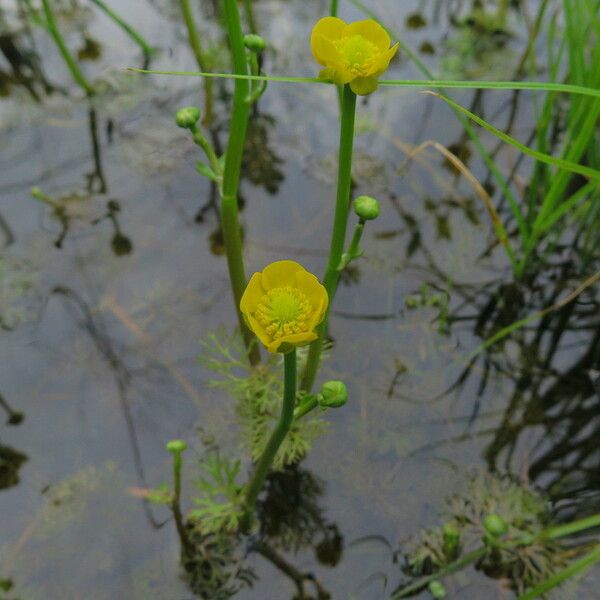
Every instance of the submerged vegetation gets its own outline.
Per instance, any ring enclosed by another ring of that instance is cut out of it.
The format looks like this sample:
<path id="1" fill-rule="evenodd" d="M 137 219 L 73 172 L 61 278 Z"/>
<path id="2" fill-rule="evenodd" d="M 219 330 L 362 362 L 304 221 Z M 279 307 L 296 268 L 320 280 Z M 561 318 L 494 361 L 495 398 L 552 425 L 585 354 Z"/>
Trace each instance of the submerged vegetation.
<path id="1" fill-rule="evenodd" d="M 36 507 L 21 532 L 21 507 L 8 503 L 7 536 L 0 546 L 0 598 L 64 597 L 70 584 L 142 599 L 192 595 L 209 600 L 233 598 L 484 598 L 493 593 L 522 600 L 565 597 L 595 583 L 600 555 L 600 417 L 597 406 L 600 395 L 600 2 L 593 0 L 422 2 L 399 8 L 396 1 L 303 2 L 140 0 L 141 10 L 105 0 L 0 0 L 0 95 L 21 117 L 0 117 L 2 131 L 32 135 L 6 159 L 7 194 L 16 170 L 20 205 L 0 203 L 0 334 L 10 341 L 0 399 L 7 427 L 0 430 L 0 493 L 37 490 Z M 71 178 L 82 162 L 60 155 L 76 139 L 58 143 L 37 171 L 23 163 L 70 109 L 87 128 L 90 169 Z M 60 544 L 59 560 L 70 566 L 91 536 L 99 540 L 87 565 L 68 582 L 44 573 L 46 563 L 26 560 L 25 548 L 51 555 L 53 539 Z M 110 587 L 122 553 L 127 563 L 140 562 L 132 583 Z M 24 412 L 46 411 L 44 427 L 24 438 Z M 126 157 L 113 148 L 134 148 L 144 169 L 134 185 Z M 32 384 L 29 365 L 12 354 L 28 351 L 32 365 L 46 365 L 49 374 Z M 119 419 L 123 419 L 132 466 L 120 462 Z M 103 466 L 81 464 L 88 444 L 106 459 Z M 140 59 L 140 69 L 110 44 L 113 35 Z M 28 230 L 20 211 L 37 210 L 40 231 Z M 120 528 L 117 553 L 104 531 L 113 518 Z M 197 230 L 212 223 L 206 253 L 197 246 Z M 140 519 L 127 522 L 140 503 L 150 536 L 142 537 Z M 47 448 L 65 442 L 66 452 L 45 464 Z M 156 40 L 140 15 L 155 10 Z M 115 55 L 129 68 L 127 76 L 113 74 Z M 159 39 L 168 22 L 178 45 Z M 107 407 L 112 383 L 118 409 Z M 192 217 L 189 197 L 203 202 Z M 76 415 L 64 400 L 78 397 Z M 94 410 L 88 423 L 77 411 Z M 147 545 L 162 548 L 149 557 Z"/>

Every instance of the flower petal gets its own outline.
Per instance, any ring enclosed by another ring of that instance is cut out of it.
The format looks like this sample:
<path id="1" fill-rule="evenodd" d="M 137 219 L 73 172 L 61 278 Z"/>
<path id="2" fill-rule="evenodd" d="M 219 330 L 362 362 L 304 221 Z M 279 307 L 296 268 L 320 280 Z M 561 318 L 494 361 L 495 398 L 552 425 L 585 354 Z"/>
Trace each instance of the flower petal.
<path id="1" fill-rule="evenodd" d="M 254 311 L 266 292 L 262 284 L 262 273 L 254 273 L 252 276 L 245 289 L 240 302 L 240 309 L 242 313 L 247 314 Z"/>
<path id="2" fill-rule="evenodd" d="M 272 338 L 266 331 L 256 318 L 250 314 L 244 314 L 244 318 L 246 321 L 249 327 L 256 335 L 261 342 L 267 347 L 272 343 Z"/>
<path id="3" fill-rule="evenodd" d="M 381 75 L 385 71 L 388 69 L 391 60 L 397 52 L 400 43 L 396 43 L 395 45 L 387 50 L 379 56 L 377 58 L 375 65 L 375 71 L 377 75 Z"/>
<path id="4" fill-rule="evenodd" d="M 328 299 L 327 291 L 315 275 L 307 271 L 300 271 L 295 274 L 297 288 L 302 291 L 313 306 L 318 306 L 324 299 L 326 303 Z"/>
<path id="5" fill-rule="evenodd" d="M 342 85 L 351 81 L 354 76 L 351 72 L 345 69 L 336 70 L 335 68 L 331 67 L 327 67 L 319 72 L 319 79 L 332 82 L 338 85 Z"/>
<path id="6" fill-rule="evenodd" d="M 378 85 L 377 76 L 371 76 L 369 77 L 363 77 L 357 78 L 350 82 L 350 87 L 355 94 L 363 96 L 373 93 L 377 89 Z"/>
<path id="7" fill-rule="evenodd" d="M 382 52 L 388 49 L 391 43 L 391 38 L 385 29 L 378 23 L 371 19 L 359 21 L 347 25 L 343 32 L 343 36 L 360 35 L 375 45 Z"/>
<path id="8" fill-rule="evenodd" d="M 317 334 L 313 331 L 309 331 L 285 336 L 269 343 L 267 346 L 267 350 L 272 353 L 279 352 L 286 352 L 296 347 L 306 345 L 317 339 Z"/>
<path id="9" fill-rule="evenodd" d="M 347 25 L 344 21 L 335 17 L 326 17 L 319 20 L 312 29 L 310 44 L 313 55 L 316 61 L 322 65 L 326 65 L 328 47 L 322 45 L 322 39 L 329 41 L 339 39 Z"/>
<path id="10" fill-rule="evenodd" d="M 287 260 L 270 263 L 262 272 L 262 284 L 265 290 L 269 290 L 277 287 L 294 286 L 296 281 L 295 274 L 299 271 L 305 271 L 304 267 L 295 261 Z"/>

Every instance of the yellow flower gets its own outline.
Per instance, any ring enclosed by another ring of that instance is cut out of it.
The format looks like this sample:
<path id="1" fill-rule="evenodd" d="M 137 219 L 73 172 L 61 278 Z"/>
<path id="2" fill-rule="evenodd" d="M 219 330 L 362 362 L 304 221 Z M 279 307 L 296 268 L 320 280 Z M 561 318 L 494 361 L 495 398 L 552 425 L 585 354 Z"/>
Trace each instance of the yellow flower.
<path id="1" fill-rule="evenodd" d="M 316 61 L 326 67 L 320 72 L 319 77 L 340 84 L 350 84 L 351 89 L 357 94 L 366 95 L 376 91 L 378 84 L 377 79 L 388 68 L 390 61 L 398 49 L 398 43 L 390 48 L 391 41 L 390 37 L 383 27 L 373 20 L 365 20 L 348 24 L 336 17 L 325 17 L 318 21 L 312 30 L 311 39 L 311 50 Z"/>
<path id="2" fill-rule="evenodd" d="M 272 263 L 261 272 L 253 274 L 245 290 L 240 303 L 240 309 L 249 327 L 266 347 L 269 352 L 290 352 L 294 347 L 306 345 L 317 339 L 316 327 L 323 320 L 328 304 L 328 293 L 316 277 L 294 261 L 285 260 Z"/>

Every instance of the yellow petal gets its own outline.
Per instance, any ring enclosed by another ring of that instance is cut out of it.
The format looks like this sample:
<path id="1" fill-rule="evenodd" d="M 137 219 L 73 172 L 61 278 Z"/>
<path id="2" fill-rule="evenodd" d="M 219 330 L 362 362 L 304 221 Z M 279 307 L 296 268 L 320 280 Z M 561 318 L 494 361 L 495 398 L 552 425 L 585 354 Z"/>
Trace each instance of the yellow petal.
<path id="1" fill-rule="evenodd" d="M 310 331 L 313 331 L 324 319 L 328 303 L 327 297 L 321 299 L 317 304 L 313 305 L 313 312 L 310 319 L 307 324 Z"/>
<path id="2" fill-rule="evenodd" d="M 334 69 L 335 75 L 334 82 L 338 85 L 343 85 L 348 83 L 352 81 L 355 77 L 357 76 L 348 69 L 343 67 L 339 67 Z"/>
<path id="3" fill-rule="evenodd" d="M 400 43 L 396 43 L 395 45 L 387 50 L 379 56 L 377 58 L 375 65 L 375 71 L 377 75 L 381 74 L 389 67 L 389 63 L 396 53 Z"/>
<path id="4" fill-rule="evenodd" d="M 339 62 L 340 59 L 338 51 L 330 40 L 321 35 L 313 35 L 311 38 L 311 50 L 316 61 L 320 64 L 326 66 L 331 66 L 332 62 Z"/>
<path id="5" fill-rule="evenodd" d="M 346 26 L 345 22 L 335 17 L 326 17 L 319 20 L 312 29 L 310 43 L 312 52 L 315 59 L 319 64 L 326 65 L 327 52 L 329 51 L 328 47 L 324 46 L 322 40 L 328 41 L 339 39 Z"/>
<path id="6" fill-rule="evenodd" d="M 254 311 L 266 292 L 262 284 L 262 273 L 254 273 L 247 285 L 240 302 L 240 309 L 242 313 L 246 314 Z"/>
<path id="7" fill-rule="evenodd" d="M 382 52 L 386 50 L 390 47 L 391 39 L 389 35 L 383 27 L 375 21 L 371 19 L 350 23 L 343 31 L 343 36 L 360 35 L 375 45 Z"/>
<path id="8" fill-rule="evenodd" d="M 307 271 L 301 271 L 296 273 L 296 287 L 304 293 L 313 306 L 318 306 L 323 300 L 327 301 L 328 298 L 326 289 L 320 282 L 316 276 Z"/>
<path id="9" fill-rule="evenodd" d="M 250 314 L 244 314 L 244 317 L 249 327 L 255 334 L 262 343 L 267 347 L 272 343 L 272 337 L 267 333 L 262 325 Z"/>
<path id="10" fill-rule="evenodd" d="M 295 285 L 295 276 L 296 272 L 306 270 L 299 263 L 289 260 L 284 260 L 272 263 L 265 267 L 262 273 L 262 284 L 265 290 L 269 290 L 274 288 Z"/>
<path id="11" fill-rule="evenodd" d="M 371 76 L 369 77 L 363 77 L 357 78 L 350 82 L 350 87 L 355 94 L 363 96 L 372 93 L 377 89 L 378 85 L 377 76 Z"/>
<path id="12" fill-rule="evenodd" d="M 294 334 L 280 338 L 277 340 L 273 341 L 267 345 L 267 350 L 272 353 L 279 352 L 287 352 L 295 347 L 304 346 L 318 338 L 314 330 L 309 332 L 306 332 Z"/>

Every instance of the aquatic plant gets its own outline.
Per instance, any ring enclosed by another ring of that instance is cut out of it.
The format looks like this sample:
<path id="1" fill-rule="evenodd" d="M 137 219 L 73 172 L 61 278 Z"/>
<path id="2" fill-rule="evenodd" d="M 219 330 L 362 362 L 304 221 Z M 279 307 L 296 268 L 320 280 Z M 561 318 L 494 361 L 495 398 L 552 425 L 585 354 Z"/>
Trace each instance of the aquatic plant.
<path id="1" fill-rule="evenodd" d="M 253 275 L 240 301 L 240 309 L 250 328 L 270 352 L 282 353 L 284 358 L 284 382 L 281 418 L 274 428 L 245 491 L 244 504 L 246 513 L 250 514 L 277 453 L 293 422 L 297 391 L 296 375 L 297 371 L 296 348 L 306 345 L 317 338 L 315 330 L 324 318 L 329 302 L 327 291 L 315 276 L 293 261 L 280 261 L 267 266 L 264 271 Z"/>
<path id="2" fill-rule="evenodd" d="M 392 43 L 392 37 L 385 27 L 372 19 L 348 25 L 333 15 L 320 20 L 311 33 L 311 48 L 315 59 L 323 68 L 318 78 L 274 77 L 262 74 L 259 55 L 265 48 L 264 39 L 253 34 L 243 37 L 237 3 L 226 0 L 224 5 L 234 64 L 232 73 L 194 73 L 205 78 L 232 78 L 235 86 L 227 152 L 221 154 L 199 127 L 200 111 L 190 107 L 177 113 L 177 124 L 189 130 L 195 143 L 202 148 L 208 163 L 198 163 L 197 170 L 212 181 L 221 194 L 221 225 L 233 296 L 248 358 L 236 363 L 225 353 L 211 360 L 213 369 L 225 377 L 222 386 L 238 400 L 238 414 L 248 425 L 244 438 L 251 432 L 250 453 L 255 465 L 247 483 L 242 480 L 242 461 L 215 454 L 207 459 L 196 510 L 189 515 L 202 535 L 252 531 L 254 513 L 270 472 L 295 463 L 307 450 L 293 436 L 295 425 L 316 408 L 343 406 L 349 396 L 343 381 L 326 382 L 315 395 L 311 391 L 318 374 L 322 348 L 327 332 L 328 315 L 343 270 L 361 255 L 360 242 L 366 222 L 379 216 L 378 201 L 363 195 L 352 204 L 358 220 L 349 246 L 346 242 L 351 203 L 351 179 L 357 94 L 369 95 L 380 86 L 475 89 L 543 90 L 551 94 L 568 93 L 594 108 L 600 95 L 583 80 L 574 85 L 553 82 L 436 81 L 426 70 L 428 81 L 386 81 L 380 79 L 402 42 Z M 264 92 L 269 81 L 338 85 L 341 114 L 336 201 L 327 267 L 322 283 L 291 261 L 275 262 L 246 283 L 238 211 L 240 168 L 251 106 Z M 399 598 L 428 586 L 434 597 L 444 597 L 444 585 L 435 578 L 473 563 L 489 576 L 508 578 L 515 590 L 526 591 L 559 574 L 566 554 L 547 529 L 551 516 L 545 503 L 535 492 L 506 480 L 490 480 L 459 498 L 445 526 L 425 533 L 407 559 L 407 572 L 425 577 L 399 591 Z M 517 278 L 522 278 L 528 261 L 527 240 L 531 232 L 510 182 L 494 162 L 494 155 L 485 149 L 471 121 L 546 166 L 568 178 L 577 176 L 589 179 L 589 192 L 599 177 L 598 169 L 581 163 L 576 155 L 557 158 L 549 152 L 521 143 L 441 92 L 434 94 L 446 102 L 459 118 L 515 214 L 520 246 L 516 243 L 508 225 L 500 218 L 487 190 L 482 194 L 495 231 Z M 448 331 L 448 294 L 431 295 L 425 287 L 405 302 L 410 309 L 431 305 L 440 309 L 439 323 L 442 332 Z M 310 344 L 299 390 L 297 384 L 298 364 L 295 347 Z M 258 364 L 257 339 L 271 352 L 283 356 Z M 450 235 L 447 221 L 438 220 L 438 234 L 444 238 Z M 450 160 L 446 151 L 445 157 L 464 174 L 467 169 L 460 159 Z M 496 17 L 504 21 L 509 5 L 501 3 Z M 283 381 L 274 371 L 283 362 Z M 337 2 L 331 2 L 331 15 L 337 14 Z M 282 412 L 271 430 L 279 405 Z M 286 443 L 294 450 L 286 453 Z"/>
<path id="3" fill-rule="evenodd" d="M 569 573 L 576 572 L 600 559 L 597 545 L 589 552 L 589 544 L 563 540 L 569 536 L 594 527 L 600 520 L 597 515 L 562 526 L 553 526 L 553 512 L 549 500 L 541 493 L 509 477 L 486 473 L 476 473 L 471 476 L 465 490 L 449 498 L 444 513 L 445 525 L 424 530 L 406 543 L 400 551 L 404 558 L 403 570 L 417 580 L 401 586 L 391 597 L 395 600 L 412 596 L 433 582 L 472 565 L 490 577 L 503 580 L 519 595 L 519 599 L 532 599 L 566 580 Z M 569 564 L 574 557 L 579 558 Z"/>

